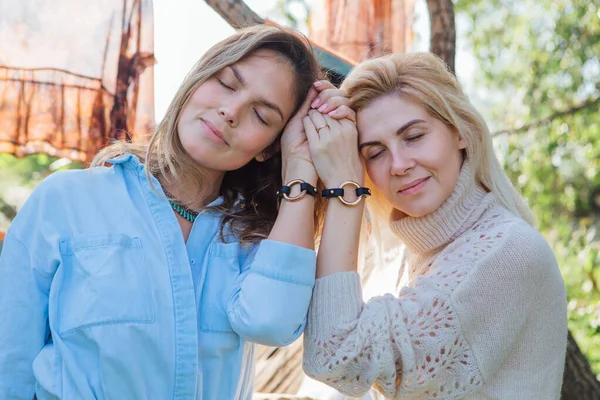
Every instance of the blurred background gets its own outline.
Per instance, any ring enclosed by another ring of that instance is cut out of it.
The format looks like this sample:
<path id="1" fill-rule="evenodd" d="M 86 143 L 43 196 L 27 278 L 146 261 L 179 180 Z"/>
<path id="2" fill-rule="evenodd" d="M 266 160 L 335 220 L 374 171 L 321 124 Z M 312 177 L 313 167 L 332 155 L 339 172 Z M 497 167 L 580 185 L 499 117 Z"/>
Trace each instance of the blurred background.
<path id="1" fill-rule="evenodd" d="M 323 67 L 338 84 L 353 64 L 367 58 L 391 52 L 431 51 L 444 58 L 477 108 L 484 115 L 494 136 L 497 152 L 510 178 L 531 205 L 540 229 L 553 248 L 568 289 L 570 335 L 563 399 L 600 399 L 600 213 L 600 3 L 581 0 L 226 0 L 97 0 L 91 3 L 72 0 L 0 0 L 0 243 L 12 219 L 39 181 L 59 169 L 84 168 L 96 152 L 111 139 L 143 141 L 163 116 L 184 75 L 207 49 L 242 26 L 261 22 L 295 27 L 310 38 Z M 300 370 L 301 340 L 283 349 L 260 347 L 257 369 L 256 398 L 301 398 L 342 399 L 334 392 L 306 379 Z M 368 283 L 377 287 L 377 274 L 371 274 Z"/>

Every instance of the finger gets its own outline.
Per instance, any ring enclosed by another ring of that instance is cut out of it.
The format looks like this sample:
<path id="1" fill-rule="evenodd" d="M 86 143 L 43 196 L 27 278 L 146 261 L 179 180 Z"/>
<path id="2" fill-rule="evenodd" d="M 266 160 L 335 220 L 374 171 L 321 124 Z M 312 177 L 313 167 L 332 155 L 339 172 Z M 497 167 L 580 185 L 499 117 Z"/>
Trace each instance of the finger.
<path id="1" fill-rule="evenodd" d="M 330 111 L 327 115 L 337 120 L 346 119 L 347 119 L 355 123 L 356 121 L 356 114 L 354 110 L 350 108 L 346 105 L 343 105 L 332 111 Z"/>
<path id="2" fill-rule="evenodd" d="M 357 141 L 357 145 L 358 143 L 358 134 L 356 126 L 356 124 L 352 121 L 348 119 L 343 119 L 339 121 L 337 121 L 341 124 L 341 129 L 351 134 L 353 138 Z"/>
<path id="3" fill-rule="evenodd" d="M 321 104 L 333 97 L 348 97 L 345 90 L 332 87 L 333 88 L 328 88 L 320 91 L 318 97 L 321 102 Z"/>
<path id="4" fill-rule="evenodd" d="M 318 95 L 319 94 L 317 90 L 313 87 L 311 87 L 303 103 L 294 116 L 294 118 L 302 118 L 307 115 L 308 111 L 310 110 L 310 106 Z"/>
<path id="5" fill-rule="evenodd" d="M 325 130 L 326 132 L 327 128 L 327 123 L 324 115 L 319 112 L 315 110 L 310 110 L 308 114 L 316 130 L 319 134 Z"/>
<path id="6" fill-rule="evenodd" d="M 322 114 L 325 121 L 325 122 L 329 128 L 329 131 L 331 135 L 335 135 L 343 133 L 342 132 L 342 126 L 339 121 L 336 120 L 326 114 Z"/>
<path id="7" fill-rule="evenodd" d="M 348 105 L 350 100 L 346 97 L 340 96 L 335 96 L 333 97 L 328 99 L 325 103 L 321 105 L 318 109 L 319 112 L 326 113 L 334 110 L 343 105 Z M 320 100 L 318 96 L 316 100 Z"/>
<path id="8" fill-rule="evenodd" d="M 328 80 L 324 79 L 325 80 L 319 80 L 314 82 L 313 85 L 317 91 L 321 92 L 321 91 L 329 89 L 334 89 L 336 88 L 334 84 Z"/>
<path id="9" fill-rule="evenodd" d="M 309 145 L 309 148 L 314 148 L 319 141 L 319 136 L 317 132 L 313 122 L 309 116 L 305 116 L 302 120 L 306 134 Z"/>
<path id="10" fill-rule="evenodd" d="M 343 90 L 335 88 L 327 89 L 319 93 L 316 99 L 312 102 L 311 107 L 314 108 L 318 108 L 323 105 L 327 103 L 330 99 L 338 97 L 343 99 L 347 98 L 346 92 Z M 342 99 L 337 101 L 343 101 Z"/>

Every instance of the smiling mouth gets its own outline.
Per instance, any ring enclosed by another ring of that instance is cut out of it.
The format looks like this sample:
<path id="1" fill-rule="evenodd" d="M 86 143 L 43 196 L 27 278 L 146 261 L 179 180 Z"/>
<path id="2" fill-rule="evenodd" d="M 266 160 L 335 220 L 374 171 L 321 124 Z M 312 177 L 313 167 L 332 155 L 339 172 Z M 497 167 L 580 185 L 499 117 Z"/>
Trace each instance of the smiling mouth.
<path id="1" fill-rule="evenodd" d="M 210 123 L 201 118 L 201 121 L 207 131 L 208 134 L 215 142 L 229 146 L 229 144 L 225 139 L 222 134 L 214 129 Z"/>
<path id="2" fill-rule="evenodd" d="M 412 183 L 411 183 L 409 187 L 406 187 L 398 191 L 397 193 L 402 194 L 411 194 L 415 193 L 420 190 L 429 179 L 431 177 L 427 177 L 416 181 Z"/>

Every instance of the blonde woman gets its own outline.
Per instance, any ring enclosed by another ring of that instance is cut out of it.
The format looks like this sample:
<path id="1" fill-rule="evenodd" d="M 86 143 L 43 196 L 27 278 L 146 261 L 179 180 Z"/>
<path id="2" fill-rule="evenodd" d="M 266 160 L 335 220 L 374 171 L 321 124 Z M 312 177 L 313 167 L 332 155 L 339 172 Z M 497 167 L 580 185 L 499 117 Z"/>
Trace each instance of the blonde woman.
<path id="1" fill-rule="evenodd" d="M 406 267 L 397 266 L 405 281 L 398 294 L 386 294 L 363 303 L 357 267 L 357 252 L 364 201 L 351 208 L 333 196 L 329 201 L 317 263 L 317 276 L 305 334 L 304 372 L 325 383 L 348 395 L 359 396 L 374 388 L 389 399 L 559 399 L 567 339 L 566 297 L 563 282 L 552 251 L 542 236 L 533 228 L 530 210 L 505 175 L 495 156 L 488 128 L 441 60 L 430 54 L 407 54 L 388 56 L 364 62 L 349 74 L 341 91 L 328 86 L 320 95 L 326 103 L 342 105 L 351 120 L 352 116 L 347 107 L 356 111 L 357 126 L 332 120 L 325 109 L 311 111 L 304 121 L 314 163 L 327 188 L 337 188 L 343 181 L 356 181 L 344 187 L 345 202 L 357 200 L 353 186 L 363 186 L 363 162 L 373 194 L 373 207 L 379 206 L 380 215 L 408 250 Z M 315 127 L 325 124 L 329 126 L 316 133 Z"/>
<path id="2" fill-rule="evenodd" d="M 186 77 L 148 145 L 114 144 L 98 154 L 91 170 L 55 173 L 39 185 L 9 227 L 0 262 L 0 399 L 9 399 L 201 399 L 205 400 L 250 399 L 253 385 L 253 342 L 276 346 L 289 344 L 302 334 L 315 277 L 314 226 L 316 204 L 314 187 L 317 180 L 301 122 L 317 92 L 311 88 L 320 71 L 308 44 L 290 31 L 264 26 L 240 31 L 209 50 Z"/>

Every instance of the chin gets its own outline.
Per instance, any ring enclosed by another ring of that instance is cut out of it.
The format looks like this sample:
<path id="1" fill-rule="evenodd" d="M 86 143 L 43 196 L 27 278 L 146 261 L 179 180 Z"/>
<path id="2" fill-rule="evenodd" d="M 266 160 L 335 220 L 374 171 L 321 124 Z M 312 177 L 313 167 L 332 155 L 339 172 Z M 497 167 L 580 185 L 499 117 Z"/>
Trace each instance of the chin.
<path id="1" fill-rule="evenodd" d="M 425 216 L 429 214 L 434 211 L 435 211 L 435 207 L 424 207 L 420 206 L 422 207 L 397 207 L 398 210 L 407 216 L 409 216 L 413 218 L 420 218 Z"/>

